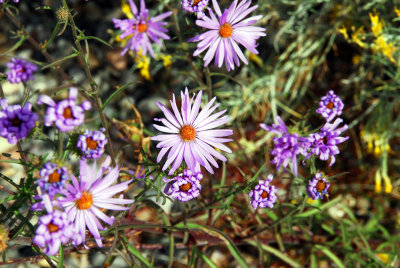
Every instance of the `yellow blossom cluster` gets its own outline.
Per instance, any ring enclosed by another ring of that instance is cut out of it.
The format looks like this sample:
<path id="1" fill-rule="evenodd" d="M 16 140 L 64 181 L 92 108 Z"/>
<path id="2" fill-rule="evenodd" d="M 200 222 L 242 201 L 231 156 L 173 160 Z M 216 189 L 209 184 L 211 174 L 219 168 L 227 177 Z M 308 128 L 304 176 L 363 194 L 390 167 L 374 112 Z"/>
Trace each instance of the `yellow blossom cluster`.
<path id="1" fill-rule="evenodd" d="M 379 19 L 379 15 L 377 14 L 373 15 L 372 13 L 368 13 L 371 21 L 371 29 L 375 37 L 374 44 L 372 45 L 372 49 L 374 53 L 375 53 L 379 52 L 383 54 L 392 62 L 396 64 L 396 62 L 393 56 L 394 52 L 395 52 L 395 48 L 392 43 L 388 43 L 385 36 L 382 31 L 383 29 L 383 24 L 381 20 Z"/>

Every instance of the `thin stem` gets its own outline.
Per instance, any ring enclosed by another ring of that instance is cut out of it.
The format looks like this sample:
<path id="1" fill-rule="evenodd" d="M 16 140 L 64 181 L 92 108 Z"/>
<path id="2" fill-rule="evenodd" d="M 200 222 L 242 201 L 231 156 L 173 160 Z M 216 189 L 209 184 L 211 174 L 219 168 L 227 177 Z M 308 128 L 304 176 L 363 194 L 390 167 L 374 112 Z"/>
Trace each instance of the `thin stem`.
<path id="1" fill-rule="evenodd" d="M 210 74 L 209 68 L 207 67 L 205 67 L 206 80 L 207 84 L 207 91 L 209 99 L 209 102 L 212 98 L 212 84 Z"/>
<path id="2" fill-rule="evenodd" d="M 58 131 L 58 159 L 61 160 L 62 160 L 63 152 L 63 145 L 64 137 L 64 133 L 59 130 Z"/>
<path id="3" fill-rule="evenodd" d="M 109 134 L 109 130 L 105 116 L 102 110 L 102 102 L 98 95 L 98 91 L 97 87 L 90 70 L 89 63 L 85 59 L 85 52 L 82 47 L 80 43 L 80 38 L 78 35 L 76 26 L 73 17 L 69 11 L 69 19 L 71 27 L 77 48 L 79 52 L 79 60 L 83 67 L 89 80 L 89 83 L 92 90 L 92 95 L 95 101 L 95 106 L 100 115 L 100 117 L 102 124 L 105 129 L 105 133 L 108 140 L 107 146 L 112 160 L 112 164 L 115 166 L 116 164 L 114 151 L 113 150 L 112 141 Z M 69 10 L 66 0 L 62 0 L 63 6 L 66 10 Z"/>

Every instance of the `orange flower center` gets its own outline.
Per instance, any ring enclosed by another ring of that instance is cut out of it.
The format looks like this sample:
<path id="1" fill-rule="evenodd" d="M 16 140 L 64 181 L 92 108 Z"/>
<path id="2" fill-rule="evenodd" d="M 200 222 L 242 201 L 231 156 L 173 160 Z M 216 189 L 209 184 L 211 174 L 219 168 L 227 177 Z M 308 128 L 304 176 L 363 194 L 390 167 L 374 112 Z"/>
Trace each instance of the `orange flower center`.
<path id="1" fill-rule="evenodd" d="M 137 29 L 139 32 L 140 33 L 145 32 L 147 28 L 147 24 L 145 22 L 144 24 L 140 23 L 139 23 L 137 27 Z"/>
<path id="2" fill-rule="evenodd" d="M 16 127 L 20 127 L 22 122 L 19 118 L 15 117 L 11 122 L 12 126 Z"/>
<path id="3" fill-rule="evenodd" d="M 263 191 L 261 195 L 262 198 L 264 199 L 268 197 L 268 193 L 265 191 Z"/>
<path id="4" fill-rule="evenodd" d="M 57 232 L 59 229 L 59 227 L 57 225 L 50 223 L 48 224 L 47 225 L 48 231 L 51 233 Z"/>
<path id="5" fill-rule="evenodd" d="M 61 179 L 61 175 L 56 172 L 56 170 L 55 170 L 49 175 L 48 182 L 51 183 L 56 183 L 60 181 Z"/>
<path id="6" fill-rule="evenodd" d="M 68 118 L 74 118 L 73 113 L 72 115 L 72 111 L 70 107 L 66 107 L 63 112 L 63 117 L 67 119 Z"/>
<path id="7" fill-rule="evenodd" d="M 196 131 L 193 126 L 189 125 L 184 125 L 180 130 L 179 134 L 181 137 L 183 141 L 193 141 L 195 139 L 196 135 Z"/>
<path id="8" fill-rule="evenodd" d="M 85 191 L 81 193 L 83 194 L 82 195 L 80 199 L 75 200 L 75 203 L 78 209 L 82 210 L 89 209 L 93 204 L 93 199 L 91 194 L 86 191 Z"/>
<path id="9" fill-rule="evenodd" d="M 93 150 L 94 149 L 98 148 L 97 147 L 97 141 L 93 140 L 91 137 L 87 137 L 89 138 L 86 138 L 86 143 L 88 148 Z"/>
<path id="10" fill-rule="evenodd" d="M 192 4 L 192 7 L 197 5 L 201 0 L 194 0 Z"/>
<path id="11" fill-rule="evenodd" d="M 180 186 L 179 188 L 181 191 L 185 191 L 185 192 L 191 189 L 191 184 L 192 183 L 188 182 L 187 183 Z"/>
<path id="12" fill-rule="evenodd" d="M 328 143 L 327 142 L 327 138 L 325 137 L 319 140 L 319 141 L 323 143 L 324 144 Z"/>
<path id="13" fill-rule="evenodd" d="M 232 26 L 228 23 L 224 23 L 221 27 L 220 25 L 219 33 L 221 37 L 226 38 L 230 37 L 232 35 L 233 31 L 233 30 Z"/>
<path id="14" fill-rule="evenodd" d="M 23 73 L 27 71 L 26 70 L 23 66 L 23 68 L 20 69 L 22 70 L 19 70 L 19 73 Z"/>
<path id="15" fill-rule="evenodd" d="M 316 188 L 317 192 L 321 192 L 325 189 L 326 185 L 326 183 L 321 180 L 319 180 L 316 185 Z"/>
<path id="16" fill-rule="evenodd" d="M 335 108 L 334 107 L 334 103 L 333 102 L 329 102 L 326 106 L 326 108 L 331 109 Z"/>

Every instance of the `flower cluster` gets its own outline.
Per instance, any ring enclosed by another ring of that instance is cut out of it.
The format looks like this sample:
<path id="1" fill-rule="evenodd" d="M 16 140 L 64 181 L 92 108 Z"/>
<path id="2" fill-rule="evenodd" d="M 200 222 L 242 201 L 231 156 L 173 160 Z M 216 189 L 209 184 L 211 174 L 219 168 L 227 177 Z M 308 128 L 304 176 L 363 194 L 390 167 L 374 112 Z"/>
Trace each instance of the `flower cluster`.
<path id="1" fill-rule="evenodd" d="M 8 80 L 12 83 L 19 83 L 34 79 L 33 74 L 33 72 L 37 70 L 37 66 L 34 64 L 24 60 L 13 58 L 12 57 L 11 62 L 7 63 L 7 67 L 10 68 L 10 71 L 5 73 L 8 75 Z"/>
<path id="2" fill-rule="evenodd" d="M 274 157 L 271 163 L 275 164 L 278 170 L 282 165 L 285 169 L 291 161 L 293 173 L 296 177 L 298 172 L 297 163 L 297 157 L 299 154 L 304 155 L 306 160 L 312 155 L 318 156 L 320 160 L 326 161 L 331 159 L 329 166 L 334 164 L 336 155 L 340 153 L 339 149 L 337 145 L 347 140 L 349 137 L 339 137 L 348 127 L 346 124 L 338 128 L 338 126 L 344 121 L 338 117 L 333 123 L 329 123 L 336 115 L 341 114 L 343 107 L 343 103 L 334 93 L 330 91 L 327 96 L 323 97 L 320 103 L 320 108 L 316 111 L 322 114 L 327 120 L 323 127 L 319 129 L 319 131 L 311 134 L 307 137 L 302 137 L 297 133 L 289 133 L 286 126 L 280 117 L 278 115 L 277 118 L 278 124 L 273 124 L 271 127 L 261 122 L 260 127 L 274 133 L 280 136 L 272 138 L 275 146 L 271 153 Z M 330 109 L 324 106 L 327 101 L 327 105 L 333 109 Z M 325 111 L 324 108 L 329 109 L 329 111 Z M 333 110 L 334 106 L 338 109 Z"/>
<path id="3" fill-rule="evenodd" d="M 84 157 L 95 159 L 100 158 L 104 152 L 105 145 L 107 144 L 108 140 L 104 134 L 105 129 L 101 127 L 100 131 L 96 131 L 86 130 L 83 134 L 79 136 L 77 144 L 78 149 L 80 149 Z"/>
<path id="4" fill-rule="evenodd" d="M 43 167 L 40 171 L 40 177 L 37 182 L 43 193 L 47 193 L 51 196 L 61 193 L 64 189 L 65 183 L 68 179 L 68 170 L 64 167 L 59 167 L 55 164 L 48 162 Z"/>
<path id="5" fill-rule="evenodd" d="M 197 18 L 199 19 L 203 18 L 205 14 L 204 11 L 204 10 L 208 4 L 209 0 L 182 0 L 181 2 L 182 8 L 191 13 L 197 13 Z"/>
<path id="6" fill-rule="evenodd" d="M 0 103 L 2 110 L 0 110 L 0 136 L 7 139 L 10 144 L 15 144 L 20 139 L 26 138 L 29 133 L 35 125 L 35 123 L 38 119 L 38 115 L 32 111 L 32 105 L 29 101 L 23 107 L 20 105 L 8 105 L 6 99 L 0 99 Z"/>
<path id="7" fill-rule="evenodd" d="M 275 186 L 271 185 L 269 185 L 273 179 L 273 175 L 271 173 L 267 178 L 266 180 L 260 180 L 258 184 L 259 185 L 256 185 L 254 189 L 249 192 L 249 196 L 251 199 L 251 205 L 252 205 L 254 209 L 261 208 L 270 207 L 268 208 L 273 208 L 274 203 L 278 200 L 276 194 L 278 190 Z"/>
<path id="8" fill-rule="evenodd" d="M 325 177 L 323 177 L 321 173 L 316 173 L 313 179 L 309 181 L 309 184 L 307 188 L 307 193 L 310 198 L 314 200 L 319 199 L 317 198 L 323 199 L 324 196 L 328 196 L 328 190 L 330 186 L 330 184 Z"/>
<path id="9" fill-rule="evenodd" d="M 344 105 L 341 99 L 336 95 L 335 95 L 333 90 L 330 90 L 327 95 L 322 97 L 320 102 L 319 103 L 319 108 L 315 111 L 320 114 L 325 118 L 327 122 L 329 122 L 335 117 L 341 115 Z"/>
<path id="10" fill-rule="evenodd" d="M 45 126 L 51 126 L 54 122 L 55 124 L 61 132 L 67 132 L 73 130 L 76 126 L 80 126 L 84 121 L 84 111 L 89 110 L 91 107 L 90 101 L 84 100 L 81 105 L 76 105 L 76 100 L 78 92 L 77 88 L 71 87 L 69 90 L 69 98 L 61 101 L 57 103 L 52 99 L 46 95 L 41 95 L 38 100 L 38 104 L 47 104 L 48 106 L 44 120 Z"/>

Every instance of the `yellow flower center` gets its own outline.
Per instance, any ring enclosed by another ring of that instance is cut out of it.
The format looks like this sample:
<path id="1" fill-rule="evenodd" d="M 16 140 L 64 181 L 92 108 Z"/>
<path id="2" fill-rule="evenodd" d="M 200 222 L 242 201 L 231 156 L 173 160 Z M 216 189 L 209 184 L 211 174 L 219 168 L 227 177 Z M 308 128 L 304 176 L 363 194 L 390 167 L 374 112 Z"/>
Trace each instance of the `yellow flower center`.
<path id="1" fill-rule="evenodd" d="M 316 188 L 317 192 L 321 192 L 325 189 L 326 185 L 326 183 L 321 180 L 319 180 L 316 185 Z"/>
<path id="2" fill-rule="evenodd" d="M 66 107 L 63 112 L 63 116 L 65 119 L 70 118 L 74 118 L 74 117 L 72 113 L 71 107 Z"/>
<path id="3" fill-rule="evenodd" d="M 232 35 L 233 31 L 233 30 L 232 26 L 228 23 L 224 23 L 221 27 L 220 25 L 219 33 L 221 37 L 226 38 L 230 37 Z"/>
<path id="4" fill-rule="evenodd" d="M 187 183 L 180 186 L 179 188 L 181 191 L 185 191 L 185 192 L 191 189 L 191 184 L 192 183 L 188 182 Z"/>
<path id="5" fill-rule="evenodd" d="M 140 23 L 139 23 L 137 27 L 137 29 L 139 32 L 140 33 L 145 32 L 147 28 L 147 24 L 145 22 L 144 24 Z"/>
<path id="6" fill-rule="evenodd" d="M 265 191 L 263 191 L 261 195 L 262 198 L 264 199 L 268 197 L 268 193 Z"/>
<path id="7" fill-rule="evenodd" d="M 98 145 L 97 141 L 93 140 L 91 137 L 87 137 L 89 138 L 86 138 L 86 143 L 88 148 L 94 150 L 92 149 L 96 149 L 97 147 L 97 143 Z"/>
<path id="8" fill-rule="evenodd" d="M 179 132 L 179 136 L 180 135 L 182 140 L 185 141 L 193 141 L 195 139 L 196 135 L 196 131 L 193 126 L 189 125 L 185 125 L 183 126 L 182 126 Z"/>
<path id="9" fill-rule="evenodd" d="M 91 194 L 86 191 L 85 191 L 81 193 L 83 194 L 82 195 L 80 199 L 75 200 L 75 203 L 78 209 L 82 210 L 89 209 L 93 204 L 93 199 Z"/>
<path id="10" fill-rule="evenodd" d="M 61 179 L 61 175 L 54 170 L 49 176 L 48 181 L 50 183 L 56 183 L 60 181 Z"/>
<path id="11" fill-rule="evenodd" d="M 192 7 L 197 5 L 201 0 L 194 0 L 192 4 Z"/>
<path id="12" fill-rule="evenodd" d="M 334 103 L 333 102 L 329 102 L 326 106 L 326 108 L 331 109 L 335 108 L 334 107 Z"/>
<path id="13" fill-rule="evenodd" d="M 48 231 L 51 233 L 57 232 L 59 229 L 59 227 L 57 225 L 50 223 L 48 224 L 47 225 Z"/>

